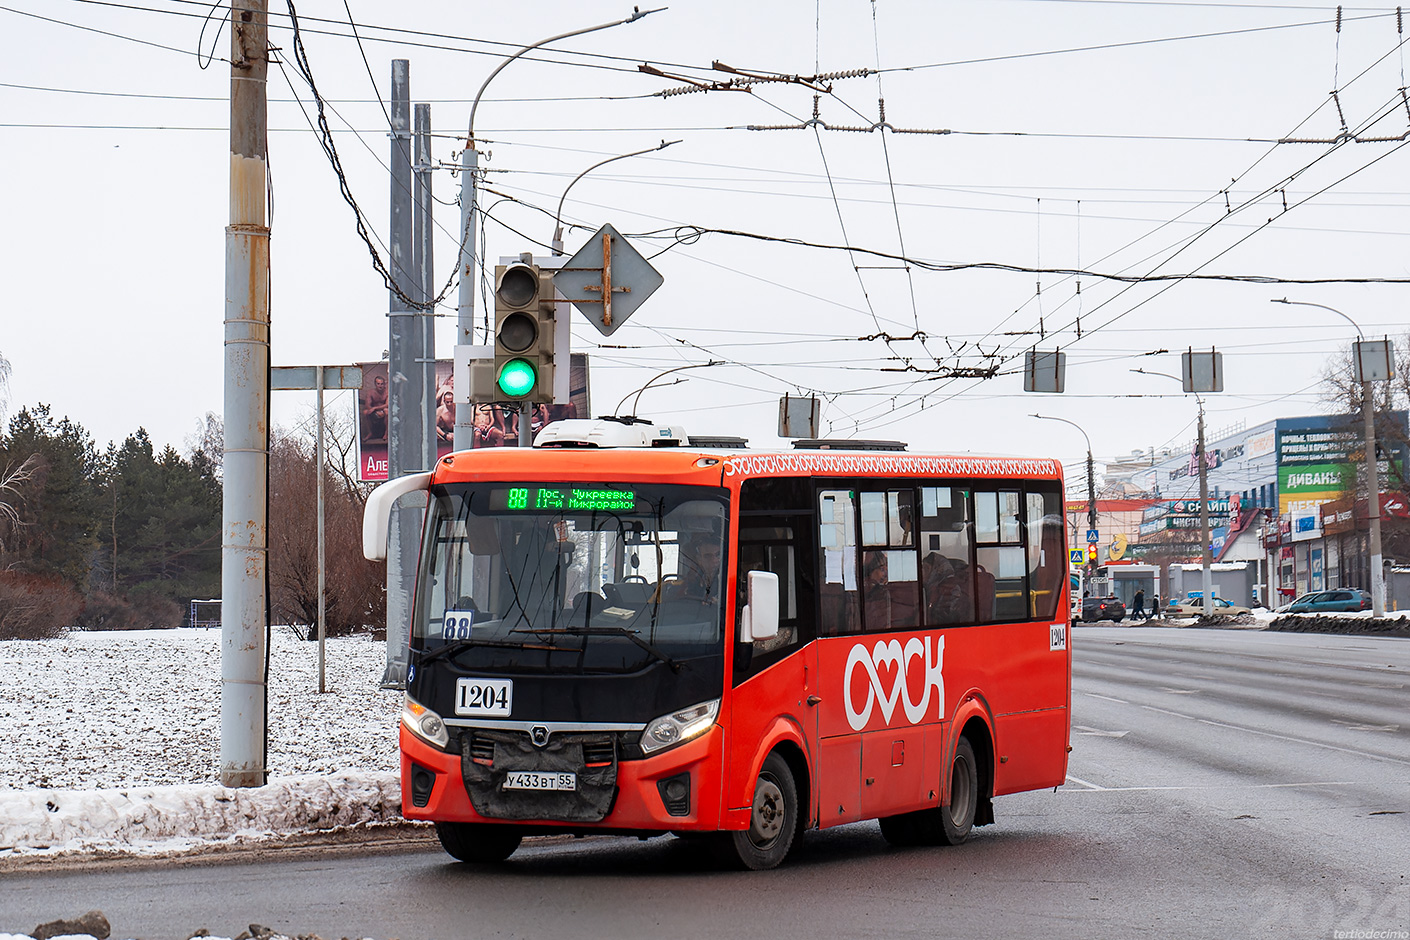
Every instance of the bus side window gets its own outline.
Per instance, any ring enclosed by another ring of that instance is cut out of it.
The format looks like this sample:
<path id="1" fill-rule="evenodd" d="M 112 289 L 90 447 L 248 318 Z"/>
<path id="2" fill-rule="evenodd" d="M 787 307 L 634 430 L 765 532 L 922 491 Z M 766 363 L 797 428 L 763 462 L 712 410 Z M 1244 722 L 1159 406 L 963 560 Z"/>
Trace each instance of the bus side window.
<path id="1" fill-rule="evenodd" d="M 1056 615 L 1064 574 L 1067 569 L 1064 541 L 1064 518 L 1061 500 L 1057 491 L 1027 492 L 1027 545 L 1031 614 L 1034 619 L 1053 619 Z"/>
<path id="2" fill-rule="evenodd" d="M 823 563 L 819 591 L 818 631 L 821 636 L 839 636 L 860 632 L 860 616 L 858 596 L 858 554 L 854 497 L 851 490 L 823 490 L 819 492 L 818 539 Z"/>
<path id="3" fill-rule="evenodd" d="M 978 622 L 1023 620 L 1028 616 L 1027 569 L 1022 538 L 1020 493 L 1016 490 L 978 490 L 974 493 L 977 542 L 975 580 Z"/>
<path id="4" fill-rule="evenodd" d="M 970 517 L 967 489 L 956 486 L 925 486 L 920 489 L 919 542 L 923 596 L 922 622 L 929 626 L 969 624 L 975 621 L 975 573 L 973 569 L 973 550 L 974 532 Z"/>

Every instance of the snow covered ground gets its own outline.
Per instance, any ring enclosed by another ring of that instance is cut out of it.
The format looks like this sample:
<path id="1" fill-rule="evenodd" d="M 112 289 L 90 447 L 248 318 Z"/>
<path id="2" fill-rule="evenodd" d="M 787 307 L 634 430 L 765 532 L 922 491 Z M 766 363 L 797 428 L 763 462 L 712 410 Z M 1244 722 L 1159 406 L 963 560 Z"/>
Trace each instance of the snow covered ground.
<path id="1" fill-rule="evenodd" d="M 0 641 L 0 860 L 21 855 L 103 852 L 158 854 L 213 841 L 238 842 L 292 832 L 397 820 L 400 801 L 395 731 L 402 693 L 378 688 L 385 662 L 385 645 L 366 636 L 328 639 L 325 695 L 317 692 L 317 644 L 301 641 L 288 628 L 273 629 L 269 669 L 269 786 L 234 791 L 218 785 L 220 738 L 220 634 L 218 630 L 72 632 L 54 641 Z"/>

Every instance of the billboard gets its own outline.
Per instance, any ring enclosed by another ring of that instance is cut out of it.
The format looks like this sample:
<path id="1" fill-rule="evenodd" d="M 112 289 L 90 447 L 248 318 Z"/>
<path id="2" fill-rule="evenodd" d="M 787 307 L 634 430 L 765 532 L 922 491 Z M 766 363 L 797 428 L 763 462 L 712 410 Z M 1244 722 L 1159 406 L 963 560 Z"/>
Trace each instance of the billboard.
<path id="1" fill-rule="evenodd" d="M 1358 414 L 1281 420 L 1277 421 L 1276 440 L 1279 505 L 1280 514 L 1304 513 L 1355 492 L 1364 449 L 1361 418 Z M 1383 486 L 1393 466 L 1403 469 L 1403 445 L 1380 441 L 1381 458 L 1379 468 Z M 1407 413 L 1400 410 L 1380 418 L 1404 431 Z"/>
<path id="2" fill-rule="evenodd" d="M 357 397 L 359 479 L 363 482 L 382 482 L 388 478 L 388 362 L 361 363 L 363 381 Z M 556 420 L 590 415 L 588 360 L 586 353 L 572 353 L 570 359 L 570 403 L 533 406 L 532 430 L 535 435 L 542 426 Z M 518 441 L 518 405 L 472 405 L 476 409 L 474 447 L 515 446 Z M 456 407 L 454 398 L 452 361 L 437 359 L 436 364 L 436 430 L 438 459 L 453 450 Z"/>

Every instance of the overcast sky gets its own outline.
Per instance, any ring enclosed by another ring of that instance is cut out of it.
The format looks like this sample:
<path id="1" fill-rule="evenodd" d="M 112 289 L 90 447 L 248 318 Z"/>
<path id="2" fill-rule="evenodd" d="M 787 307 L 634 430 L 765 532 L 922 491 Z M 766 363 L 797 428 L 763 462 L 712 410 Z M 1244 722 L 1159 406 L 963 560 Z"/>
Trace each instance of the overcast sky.
<path id="1" fill-rule="evenodd" d="M 575 175 L 603 158 L 680 139 L 671 149 L 609 164 L 575 184 L 564 206 L 569 254 L 606 221 L 628 236 L 665 277 L 664 286 L 609 340 L 574 314 L 574 349 L 590 353 L 593 413 L 606 414 L 662 370 L 720 359 L 643 394 L 638 412 L 701 434 L 741 434 L 773 447 L 781 394 L 821 394 L 826 434 L 907 440 L 914 450 L 1036 454 L 1078 461 L 1086 447 L 1072 427 L 1027 417 L 1035 411 L 1080 423 L 1099 458 L 1189 444 L 1197 408 L 1174 381 L 1131 374 L 1136 367 L 1178 374 L 1185 348 L 1223 351 L 1227 391 L 1208 400 L 1210 429 L 1320 411 L 1318 376 L 1354 330 L 1327 310 L 1269 304 L 1282 296 L 1339 307 L 1371 334 L 1405 332 L 1405 283 L 1296 284 L 1194 279 L 1129 282 L 1102 277 L 1193 274 L 1284 279 L 1406 279 L 1410 246 L 1405 141 L 1331 143 L 1339 135 L 1395 138 L 1410 129 L 1396 8 L 1344 7 L 1303 4 L 1012 0 L 965 2 L 676 0 L 668 10 L 535 53 L 509 66 L 487 89 L 476 119 L 486 177 L 485 257 L 547 252 L 557 201 Z M 205 412 L 222 410 L 223 229 L 228 220 L 228 33 L 204 18 L 211 5 L 180 0 L 6 0 L 0 20 L 10 53 L 1 75 L 5 299 L 0 351 L 13 365 L 8 412 L 42 401 L 85 425 L 102 446 L 144 426 L 156 441 L 183 447 Z M 350 187 L 383 253 L 388 213 L 387 126 L 378 97 L 387 98 L 391 59 L 409 58 L 413 101 L 432 102 L 435 161 L 453 163 L 480 82 L 517 45 L 630 14 L 629 4 L 601 0 L 531 3 L 349 1 L 372 77 L 337 1 L 301 0 L 303 39 Z M 270 68 L 273 362 L 286 365 L 377 360 L 386 348 L 388 296 L 304 113 L 313 114 L 310 90 L 289 65 Z M 817 114 L 829 127 L 874 125 L 881 96 L 890 126 L 951 134 L 747 129 L 810 119 L 815 90 L 796 83 L 663 97 L 686 82 L 642 73 L 640 63 L 697 81 L 728 80 L 712 61 L 759 73 L 882 72 L 824 83 Z M 437 283 L 454 271 L 459 177 L 437 172 Z M 1068 352 L 1065 395 L 1022 392 L 1024 350 Z M 275 424 L 291 424 L 311 412 L 311 395 L 275 392 Z M 271 0 L 272 42 L 290 60 L 294 44 L 284 1 Z M 455 290 L 438 310 L 438 353 L 449 359 L 455 320 Z M 692 230 L 693 226 L 809 243 L 791 244 Z M 953 371 L 996 367 L 993 379 L 954 378 Z M 1086 269 L 1079 278 L 1032 269 Z"/>

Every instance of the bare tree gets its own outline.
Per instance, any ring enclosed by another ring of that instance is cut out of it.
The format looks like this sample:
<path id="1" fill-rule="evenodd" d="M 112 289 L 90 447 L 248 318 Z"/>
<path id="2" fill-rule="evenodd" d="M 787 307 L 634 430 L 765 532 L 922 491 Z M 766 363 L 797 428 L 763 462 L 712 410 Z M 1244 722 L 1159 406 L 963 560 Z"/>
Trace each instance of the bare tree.
<path id="1" fill-rule="evenodd" d="M 216 479 L 223 479 L 223 418 L 213 412 L 207 411 L 203 418 L 198 420 L 196 432 L 185 439 L 188 455 L 193 461 L 199 458 L 206 460 L 213 469 Z"/>
<path id="2" fill-rule="evenodd" d="M 0 474 L 0 553 L 5 549 L 5 536 L 10 528 L 23 524 L 16 505 L 21 485 L 30 480 L 37 465 L 37 456 L 31 454 L 16 467 L 7 467 Z"/>
<path id="3" fill-rule="evenodd" d="M 316 475 L 313 435 L 307 427 L 277 433 L 271 447 L 270 476 L 270 549 L 271 605 L 277 619 L 311 628 L 316 623 L 318 602 Z M 326 614 L 329 632 L 346 633 L 362 628 L 380 629 L 385 625 L 384 568 L 368 561 L 361 555 L 362 492 L 359 484 L 348 485 L 347 467 L 339 467 L 336 456 L 325 466 Z M 330 455 L 350 453 L 347 437 L 351 422 L 339 423 Z"/>

